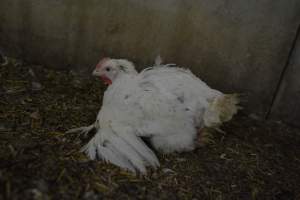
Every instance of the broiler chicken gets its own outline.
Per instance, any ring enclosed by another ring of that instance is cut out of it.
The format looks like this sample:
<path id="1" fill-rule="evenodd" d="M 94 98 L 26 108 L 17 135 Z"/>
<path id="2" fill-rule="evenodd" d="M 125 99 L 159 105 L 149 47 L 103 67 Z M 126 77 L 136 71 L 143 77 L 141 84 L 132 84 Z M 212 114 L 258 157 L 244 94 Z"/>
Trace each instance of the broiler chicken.
<path id="1" fill-rule="evenodd" d="M 142 141 L 140 137 L 150 138 L 150 142 L 154 148 L 165 153 L 188 151 L 195 149 L 198 129 L 206 127 L 216 127 L 226 121 L 230 120 L 237 111 L 237 105 L 238 101 L 234 95 L 226 95 L 209 87 L 202 81 L 195 76 L 188 70 L 158 63 L 153 67 L 145 69 L 141 73 L 137 73 L 133 64 L 126 60 L 105 58 L 100 61 L 94 70 L 93 75 L 98 76 L 109 85 L 104 94 L 103 100 L 103 104 L 98 114 L 96 122 L 89 126 L 70 130 L 69 132 L 79 131 L 86 133 L 95 127 L 97 130 L 96 134 L 83 149 L 91 159 L 99 158 L 131 171 L 138 171 L 145 174 L 147 165 L 155 168 L 160 165 L 157 158 L 151 149 Z"/>

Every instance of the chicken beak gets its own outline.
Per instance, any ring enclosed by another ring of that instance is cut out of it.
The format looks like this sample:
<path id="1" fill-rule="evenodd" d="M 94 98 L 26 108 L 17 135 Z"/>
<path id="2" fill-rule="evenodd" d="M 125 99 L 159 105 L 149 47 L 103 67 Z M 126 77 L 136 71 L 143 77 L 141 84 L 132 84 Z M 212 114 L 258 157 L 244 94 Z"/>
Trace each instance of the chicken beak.
<path id="1" fill-rule="evenodd" d="M 96 68 L 92 73 L 93 76 L 101 76 L 101 75 Z"/>

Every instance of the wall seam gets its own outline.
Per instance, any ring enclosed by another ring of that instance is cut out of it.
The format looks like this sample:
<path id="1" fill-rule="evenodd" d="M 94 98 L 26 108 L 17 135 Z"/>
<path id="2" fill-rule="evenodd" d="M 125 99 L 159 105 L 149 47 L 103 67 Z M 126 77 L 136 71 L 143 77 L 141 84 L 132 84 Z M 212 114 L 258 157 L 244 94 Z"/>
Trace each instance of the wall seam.
<path id="1" fill-rule="evenodd" d="M 296 47 L 296 43 L 298 38 L 300 35 L 300 24 L 298 24 L 297 29 L 295 35 L 295 36 L 291 45 L 291 47 L 289 51 L 287 59 L 280 74 L 280 76 L 274 92 L 269 108 L 265 116 L 265 119 L 269 119 L 273 109 L 275 102 L 278 97 L 279 91 L 286 73 L 287 71 L 288 66 L 290 65 L 291 59 L 293 55 L 294 51 Z"/>

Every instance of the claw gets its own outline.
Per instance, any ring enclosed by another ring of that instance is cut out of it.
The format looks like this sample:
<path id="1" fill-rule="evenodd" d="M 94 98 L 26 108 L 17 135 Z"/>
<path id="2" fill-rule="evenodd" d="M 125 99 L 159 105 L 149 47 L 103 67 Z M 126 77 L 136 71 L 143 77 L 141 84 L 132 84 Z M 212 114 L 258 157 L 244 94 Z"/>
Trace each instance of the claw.
<path id="1" fill-rule="evenodd" d="M 206 128 L 201 128 L 203 129 L 199 129 L 198 132 L 196 144 L 197 147 L 202 147 L 207 145 L 208 144 L 214 143 L 213 137 L 210 131 Z"/>
<path id="2" fill-rule="evenodd" d="M 79 133 L 85 135 L 83 136 L 87 136 L 88 133 L 94 128 L 95 128 L 94 124 L 93 124 L 89 126 L 87 126 L 76 128 L 71 129 L 65 132 L 68 134 L 70 133 L 74 133 L 79 132 Z"/>

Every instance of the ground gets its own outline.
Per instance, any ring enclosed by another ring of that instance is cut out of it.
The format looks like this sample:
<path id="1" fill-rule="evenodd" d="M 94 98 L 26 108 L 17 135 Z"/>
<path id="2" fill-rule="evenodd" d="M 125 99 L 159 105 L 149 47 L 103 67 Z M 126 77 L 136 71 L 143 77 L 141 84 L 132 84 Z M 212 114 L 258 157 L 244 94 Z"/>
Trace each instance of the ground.
<path id="1" fill-rule="evenodd" d="M 227 199 L 231 200 L 238 199 L 246 200 L 251 199 L 289 200 L 300 199 L 300 130 L 277 122 L 268 122 L 257 119 L 254 115 L 249 116 L 242 112 L 233 120 L 221 128 L 227 133 L 215 133 L 211 143 L 192 152 L 167 155 L 157 154 L 162 166 L 156 171 L 150 170 L 147 176 L 133 175 L 114 166 L 100 161 L 90 161 L 79 150 L 88 140 L 76 134 L 66 134 L 65 131 L 71 128 L 92 124 L 101 105 L 101 97 L 105 88 L 98 80 L 91 77 L 85 78 L 74 72 L 49 70 L 44 67 L 27 64 L 11 59 L 9 64 L 0 67 L 0 199 L 152 199 Z"/>

